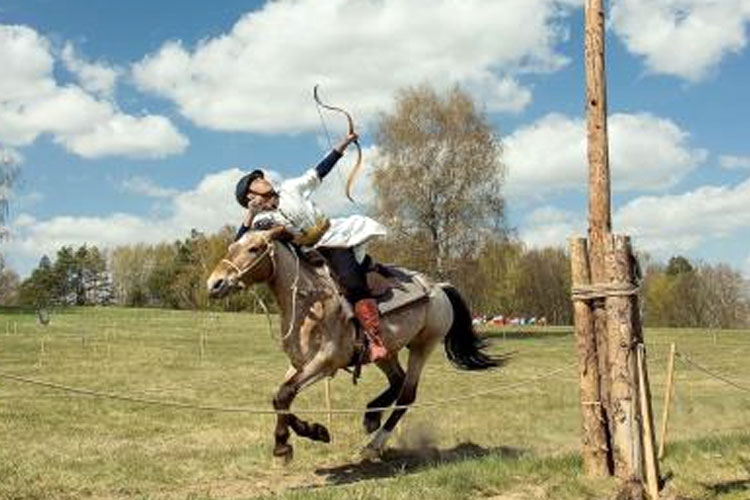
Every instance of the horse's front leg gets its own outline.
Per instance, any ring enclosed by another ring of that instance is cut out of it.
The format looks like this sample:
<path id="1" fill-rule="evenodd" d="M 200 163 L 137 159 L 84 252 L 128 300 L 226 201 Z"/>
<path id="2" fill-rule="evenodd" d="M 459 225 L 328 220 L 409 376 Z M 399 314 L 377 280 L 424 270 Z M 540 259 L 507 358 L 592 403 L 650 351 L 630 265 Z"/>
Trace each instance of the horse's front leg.
<path id="1" fill-rule="evenodd" d="M 277 413 L 277 424 L 274 432 L 275 444 L 273 452 L 274 456 L 282 458 L 287 462 L 293 458 L 293 448 L 288 442 L 290 434 L 289 427 L 298 435 L 319 441 L 330 442 L 330 433 L 323 425 L 315 423 L 311 424 L 287 412 L 298 392 L 329 374 L 327 358 L 319 354 L 300 370 L 290 370 L 285 380 L 279 388 L 273 400 L 274 409 L 282 413 Z"/>

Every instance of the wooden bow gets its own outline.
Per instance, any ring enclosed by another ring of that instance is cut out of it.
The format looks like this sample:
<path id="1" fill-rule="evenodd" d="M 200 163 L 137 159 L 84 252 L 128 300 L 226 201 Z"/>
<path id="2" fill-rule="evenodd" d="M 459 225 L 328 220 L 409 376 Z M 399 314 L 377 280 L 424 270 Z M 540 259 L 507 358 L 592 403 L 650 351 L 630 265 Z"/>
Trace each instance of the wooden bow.
<path id="1" fill-rule="evenodd" d="M 362 165 L 362 150 L 357 138 L 354 142 L 357 149 L 357 160 L 348 177 L 346 183 L 346 196 L 351 202 L 355 202 L 351 195 L 351 190 Z M 319 106 L 329 110 L 343 113 L 346 117 L 348 122 L 348 134 L 354 134 L 354 124 L 351 114 L 342 108 L 323 103 L 319 97 L 318 90 L 319 85 L 317 83 L 314 87 L 313 92 L 314 100 Z"/>

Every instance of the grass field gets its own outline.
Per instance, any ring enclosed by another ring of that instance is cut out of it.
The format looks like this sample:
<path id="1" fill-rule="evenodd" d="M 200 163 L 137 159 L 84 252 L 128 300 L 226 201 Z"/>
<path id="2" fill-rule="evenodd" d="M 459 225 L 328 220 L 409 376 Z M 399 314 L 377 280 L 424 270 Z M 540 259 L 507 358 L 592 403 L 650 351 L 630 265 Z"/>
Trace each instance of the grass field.
<path id="1" fill-rule="evenodd" d="M 414 409 L 404 418 L 382 461 L 363 462 L 357 454 L 366 441 L 358 415 L 333 415 L 330 427 L 334 441 L 327 446 L 293 437 L 295 460 L 286 467 L 271 460 L 273 416 L 181 409 L 96 398 L 0 379 L 0 499 L 57 498 L 245 498 L 280 495 L 286 498 L 440 498 L 555 499 L 606 498 L 614 492 L 613 482 L 589 480 L 579 474 L 579 413 L 574 344 L 570 327 L 526 330 L 490 330 L 493 351 L 519 351 L 509 366 L 494 372 L 474 373 L 457 371 L 436 351 L 425 371 L 418 398 L 420 403 L 466 398 L 450 403 Z M 271 398 L 286 368 L 274 325 L 272 338 L 264 316 L 179 311 L 90 308 L 57 312 L 47 328 L 37 324 L 35 315 L 5 311 L 0 314 L 0 371 L 61 384 L 146 399 L 220 407 L 269 409 Z M 750 499 L 750 394 L 678 362 L 676 393 L 670 425 L 670 443 L 663 469 L 671 477 L 666 490 L 670 497 Z M 696 361 L 750 388 L 750 331 L 717 331 L 647 330 L 650 372 L 656 417 L 660 417 L 665 365 L 669 341 Z M 366 369 L 357 387 L 343 371 L 331 383 L 332 408 L 360 408 L 384 386 L 385 380 L 375 369 Z M 325 409 L 323 383 L 300 394 L 293 409 Z M 326 423 L 326 414 L 305 416 Z M 467 397 L 490 389 L 493 393 Z"/>

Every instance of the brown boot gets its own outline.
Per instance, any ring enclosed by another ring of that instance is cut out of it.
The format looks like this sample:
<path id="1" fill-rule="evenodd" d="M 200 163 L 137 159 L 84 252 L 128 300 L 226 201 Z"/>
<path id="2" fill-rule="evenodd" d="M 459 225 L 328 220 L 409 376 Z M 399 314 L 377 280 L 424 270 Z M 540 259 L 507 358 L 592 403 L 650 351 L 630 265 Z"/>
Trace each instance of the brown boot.
<path id="1" fill-rule="evenodd" d="M 388 353 L 382 339 L 380 332 L 380 321 L 378 308 L 375 300 L 371 298 L 358 300 L 354 306 L 355 314 L 359 322 L 368 338 L 370 346 L 370 361 L 378 361 L 387 357 Z"/>

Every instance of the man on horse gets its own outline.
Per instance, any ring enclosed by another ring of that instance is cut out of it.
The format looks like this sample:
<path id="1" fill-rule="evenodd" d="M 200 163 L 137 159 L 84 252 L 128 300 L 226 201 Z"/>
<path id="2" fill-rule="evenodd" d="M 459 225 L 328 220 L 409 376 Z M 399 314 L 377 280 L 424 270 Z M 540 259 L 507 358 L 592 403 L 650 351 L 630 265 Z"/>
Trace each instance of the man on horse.
<path id="1" fill-rule="evenodd" d="M 238 203 L 249 210 L 237 233 L 235 241 L 250 229 L 266 229 L 281 225 L 295 235 L 294 242 L 299 246 L 316 248 L 326 260 L 344 291 L 345 296 L 354 307 L 354 312 L 369 341 L 369 353 L 371 362 L 386 358 L 388 354 L 381 336 L 379 310 L 367 284 L 364 245 L 371 237 L 385 235 L 385 228 L 373 219 L 360 215 L 328 219 L 312 201 L 310 196 L 343 155 L 347 147 L 358 138 L 357 133 L 349 132 L 339 145 L 332 150 L 318 165 L 299 176 L 285 181 L 275 188 L 261 170 L 255 170 L 241 178 L 237 184 L 235 194 Z"/>

